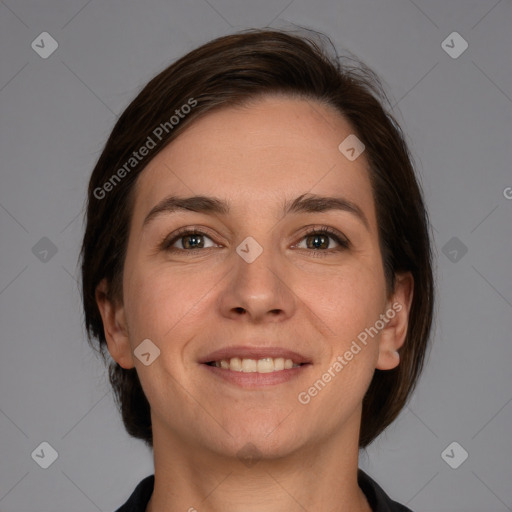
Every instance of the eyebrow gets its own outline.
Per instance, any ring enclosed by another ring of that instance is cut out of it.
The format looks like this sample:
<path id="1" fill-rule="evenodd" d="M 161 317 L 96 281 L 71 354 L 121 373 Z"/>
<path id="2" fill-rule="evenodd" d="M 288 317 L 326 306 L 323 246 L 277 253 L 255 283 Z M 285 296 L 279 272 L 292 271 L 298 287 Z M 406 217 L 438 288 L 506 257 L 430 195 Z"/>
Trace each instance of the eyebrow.
<path id="1" fill-rule="evenodd" d="M 361 208 L 356 204 L 342 197 L 322 196 L 306 193 L 292 200 L 285 201 L 283 208 L 283 214 L 286 215 L 296 213 L 318 213 L 337 210 L 349 212 L 358 218 L 365 226 L 369 232 L 370 228 L 368 220 Z M 227 215 L 230 211 L 230 207 L 229 203 L 218 198 L 207 196 L 199 195 L 188 197 L 170 196 L 165 198 L 155 205 L 144 219 L 143 228 L 158 216 L 165 213 L 172 213 L 178 211 L 191 211 L 199 213 L 212 213 L 222 215 Z"/>

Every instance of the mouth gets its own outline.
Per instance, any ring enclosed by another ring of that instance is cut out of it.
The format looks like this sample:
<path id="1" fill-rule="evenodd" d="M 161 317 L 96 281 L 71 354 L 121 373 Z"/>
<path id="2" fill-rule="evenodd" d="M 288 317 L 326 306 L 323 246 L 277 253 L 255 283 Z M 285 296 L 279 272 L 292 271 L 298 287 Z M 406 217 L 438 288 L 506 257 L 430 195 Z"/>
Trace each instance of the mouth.
<path id="1" fill-rule="evenodd" d="M 222 359 L 205 363 L 205 364 L 226 370 L 248 373 L 271 373 L 299 367 L 310 363 L 295 363 L 292 359 L 279 357 L 278 358 L 266 357 L 258 359 L 233 357 L 229 359 Z"/>
<path id="2" fill-rule="evenodd" d="M 297 352 L 276 347 L 237 346 L 238 347 L 228 347 L 214 351 L 199 360 L 202 366 L 210 370 L 211 374 L 233 384 L 247 388 L 255 388 L 287 382 L 301 375 L 307 367 L 312 366 L 312 361 Z"/>

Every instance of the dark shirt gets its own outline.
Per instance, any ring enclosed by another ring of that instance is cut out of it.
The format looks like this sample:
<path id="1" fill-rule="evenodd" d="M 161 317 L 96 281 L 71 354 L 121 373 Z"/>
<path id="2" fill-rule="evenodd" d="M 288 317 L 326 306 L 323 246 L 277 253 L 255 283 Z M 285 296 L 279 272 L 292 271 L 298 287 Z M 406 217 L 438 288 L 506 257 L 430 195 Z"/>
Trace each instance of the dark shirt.
<path id="1" fill-rule="evenodd" d="M 412 512 L 410 509 L 390 499 L 379 485 L 360 469 L 358 471 L 358 484 L 365 495 L 373 512 Z M 144 479 L 139 483 L 126 503 L 115 512 L 144 512 L 151 497 L 154 486 L 154 475 L 150 475 Z"/>

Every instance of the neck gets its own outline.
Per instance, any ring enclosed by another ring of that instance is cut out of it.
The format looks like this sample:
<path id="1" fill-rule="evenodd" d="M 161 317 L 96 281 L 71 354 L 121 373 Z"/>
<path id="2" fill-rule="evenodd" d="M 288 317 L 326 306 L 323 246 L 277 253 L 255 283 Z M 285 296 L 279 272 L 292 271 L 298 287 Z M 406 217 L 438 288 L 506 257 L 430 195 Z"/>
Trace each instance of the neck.
<path id="1" fill-rule="evenodd" d="M 223 456 L 216 452 L 198 448 L 197 443 L 188 443 L 169 435 L 162 435 L 164 431 L 157 422 L 153 424 L 155 473 L 155 484 L 153 494 L 145 512 L 204 512 L 233 512 L 241 510 L 245 512 L 271 512 L 275 511 L 300 512 L 307 510 L 321 510 L 325 512 L 372 512 L 357 482 L 359 428 L 355 429 L 349 437 L 341 435 L 324 442 L 313 443 L 279 459 L 265 458 L 241 461 L 238 457 Z"/>

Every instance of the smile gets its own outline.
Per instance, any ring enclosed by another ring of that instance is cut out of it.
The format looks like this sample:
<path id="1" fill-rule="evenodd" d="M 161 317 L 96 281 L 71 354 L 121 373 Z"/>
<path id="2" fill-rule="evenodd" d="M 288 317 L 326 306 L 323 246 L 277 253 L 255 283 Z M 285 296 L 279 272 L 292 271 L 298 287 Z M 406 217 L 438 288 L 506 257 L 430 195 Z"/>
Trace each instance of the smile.
<path id="1" fill-rule="evenodd" d="M 252 390 L 284 383 L 292 381 L 309 373 L 308 368 L 313 366 L 311 357 L 299 353 L 293 350 L 271 345 L 261 346 L 245 344 L 247 345 L 228 346 L 215 350 L 198 358 L 201 367 L 206 370 L 215 379 L 239 387 Z"/>
<path id="2" fill-rule="evenodd" d="M 234 357 L 229 359 L 223 359 L 207 363 L 208 365 L 227 370 L 246 373 L 269 373 L 281 371 L 302 366 L 298 363 L 295 363 L 292 359 L 279 357 L 277 358 L 267 357 L 256 359 Z"/>

